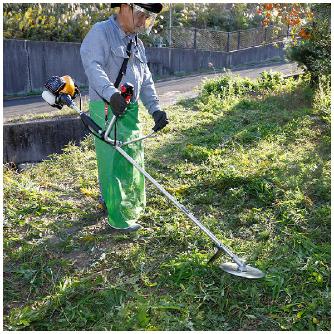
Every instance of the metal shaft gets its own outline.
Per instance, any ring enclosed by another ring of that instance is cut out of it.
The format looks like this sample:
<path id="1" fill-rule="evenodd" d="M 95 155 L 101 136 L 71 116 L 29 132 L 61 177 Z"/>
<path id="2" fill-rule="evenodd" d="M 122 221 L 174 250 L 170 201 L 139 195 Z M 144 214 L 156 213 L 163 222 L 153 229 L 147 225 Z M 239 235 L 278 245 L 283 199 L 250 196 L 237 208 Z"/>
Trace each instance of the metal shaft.
<path id="1" fill-rule="evenodd" d="M 181 204 L 168 192 L 151 176 L 133 159 L 121 148 L 118 145 L 113 147 L 126 159 L 137 169 L 149 180 L 177 207 L 195 223 L 203 232 L 207 234 L 210 239 L 217 245 L 217 247 L 223 250 L 241 267 L 245 266 L 244 265 L 243 261 L 236 256 L 233 252 L 220 242 L 213 233 L 200 222 L 187 208 Z"/>
<path id="2" fill-rule="evenodd" d="M 239 268 L 245 268 L 245 263 L 227 247 L 221 243 L 219 239 L 194 216 L 186 207 L 181 204 L 168 192 L 152 177 L 130 156 L 123 150 L 120 146 L 126 145 L 150 137 L 155 133 L 152 133 L 144 137 L 129 141 L 124 143 L 117 141 L 115 146 L 115 141 L 110 138 L 109 135 L 113 126 L 116 121 L 116 115 L 111 120 L 105 133 L 104 139 L 107 143 L 111 144 L 114 148 L 138 170 L 149 180 L 178 208 L 189 218 L 215 243 L 218 248 L 223 250 L 232 258 L 234 262 L 238 264 Z M 70 107 L 76 110 L 79 114 L 83 112 L 73 103 Z"/>
<path id="3" fill-rule="evenodd" d="M 82 112 L 77 106 L 73 101 L 73 104 L 69 106 L 71 108 L 78 112 L 80 115 Z"/>
<path id="4" fill-rule="evenodd" d="M 156 133 L 154 132 L 153 132 L 149 134 L 139 138 L 127 141 L 120 144 L 119 147 L 125 146 L 139 141 L 146 139 L 153 136 Z"/>
<path id="5" fill-rule="evenodd" d="M 110 142 L 110 140 L 109 135 L 113 126 L 117 119 L 118 118 L 114 115 L 111 120 L 109 124 L 107 130 L 106 128 L 104 139 L 109 142 Z"/>

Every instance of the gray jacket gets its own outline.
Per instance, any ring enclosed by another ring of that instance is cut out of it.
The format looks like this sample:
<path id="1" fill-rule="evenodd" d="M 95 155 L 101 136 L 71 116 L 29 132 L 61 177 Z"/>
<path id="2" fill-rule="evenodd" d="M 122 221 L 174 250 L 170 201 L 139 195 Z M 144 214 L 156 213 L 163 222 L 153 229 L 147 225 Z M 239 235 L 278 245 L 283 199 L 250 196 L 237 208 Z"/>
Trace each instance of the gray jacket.
<path id="1" fill-rule="evenodd" d="M 137 43 L 134 35 L 126 35 L 119 26 L 117 21 L 116 16 L 111 16 L 108 20 L 96 23 L 88 33 L 82 43 L 80 50 L 81 57 L 84 69 L 89 81 L 89 97 L 91 101 L 94 101 L 103 99 L 109 101 L 111 96 L 117 91 L 113 84 L 116 80 L 118 74 L 124 59 L 128 57 L 126 51 L 127 46 L 130 40 L 133 40 L 131 56 L 128 62 L 126 74 L 123 77 L 121 83 L 129 82 L 133 84 L 135 88 L 132 101 L 138 101 L 139 97 L 150 114 L 157 110 L 161 110 L 155 88 L 151 73 L 148 67 L 144 47 L 142 41 L 138 38 Z"/>

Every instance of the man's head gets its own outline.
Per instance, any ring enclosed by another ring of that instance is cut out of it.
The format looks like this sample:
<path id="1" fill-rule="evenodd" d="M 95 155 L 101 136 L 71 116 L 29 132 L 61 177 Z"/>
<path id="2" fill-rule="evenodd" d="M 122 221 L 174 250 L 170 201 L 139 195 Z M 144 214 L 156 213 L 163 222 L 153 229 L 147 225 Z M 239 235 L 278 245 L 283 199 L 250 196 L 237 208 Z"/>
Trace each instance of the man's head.
<path id="1" fill-rule="evenodd" d="M 144 33 L 149 34 L 154 24 L 155 19 L 157 14 L 162 10 L 162 4 L 157 3 L 149 4 L 145 4 L 137 3 L 135 4 L 112 4 L 111 7 L 120 7 L 120 11 L 118 15 L 118 20 L 121 26 L 125 33 L 129 34 L 134 33 Z"/>

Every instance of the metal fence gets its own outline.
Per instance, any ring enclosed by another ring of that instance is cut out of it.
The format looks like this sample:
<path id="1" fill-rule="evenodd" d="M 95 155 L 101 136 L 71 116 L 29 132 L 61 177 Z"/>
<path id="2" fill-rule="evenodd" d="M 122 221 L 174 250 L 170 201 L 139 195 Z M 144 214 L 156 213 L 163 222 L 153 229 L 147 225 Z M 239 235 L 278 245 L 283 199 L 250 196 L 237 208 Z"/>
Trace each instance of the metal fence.
<path id="1" fill-rule="evenodd" d="M 213 30 L 191 28 L 173 27 L 167 31 L 156 40 L 155 46 L 162 47 L 167 46 L 175 48 L 188 48 L 215 51 L 226 51 L 226 52 L 243 49 L 263 44 L 277 42 L 288 36 L 289 32 L 289 28 L 279 29 L 274 27 L 258 28 L 229 32 Z"/>

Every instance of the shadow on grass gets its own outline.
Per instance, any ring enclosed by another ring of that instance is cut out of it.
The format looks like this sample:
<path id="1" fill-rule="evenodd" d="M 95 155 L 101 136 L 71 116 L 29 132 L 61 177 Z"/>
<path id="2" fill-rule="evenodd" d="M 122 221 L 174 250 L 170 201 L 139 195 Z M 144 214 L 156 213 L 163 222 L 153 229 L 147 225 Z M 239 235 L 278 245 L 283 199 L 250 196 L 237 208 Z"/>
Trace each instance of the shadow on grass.
<path id="1" fill-rule="evenodd" d="M 317 269 L 323 280 L 313 275 L 315 262 L 325 260 L 319 254 L 327 249 L 316 246 L 310 239 L 309 230 L 315 226 L 308 222 L 299 230 L 292 225 L 296 216 L 286 217 L 291 220 L 282 223 L 282 217 L 275 212 L 275 202 L 282 199 L 282 191 L 275 191 L 275 180 L 261 170 L 255 171 L 249 177 L 226 169 L 215 175 L 208 173 L 187 188 L 182 194 L 197 213 L 209 212 L 211 217 L 205 218 L 205 224 L 239 252 L 248 255 L 251 264 L 267 271 L 268 277 L 261 281 L 247 281 L 222 273 L 217 266 L 206 266 L 212 247 L 205 236 L 199 237 L 198 230 L 189 223 L 161 197 L 151 196 L 148 200 L 148 208 L 142 219 L 147 229 L 134 236 L 109 235 L 102 226 L 103 215 L 91 206 L 87 208 L 91 213 L 83 212 L 76 221 L 71 222 L 66 228 L 57 230 L 64 240 L 43 240 L 22 249 L 14 260 L 5 262 L 5 304 L 15 305 L 15 301 L 21 300 L 10 321 L 20 328 L 46 330 L 69 329 L 120 330 L 149 329 L 150 323 L 154 328 L 165 330 L 169 328 L 184 330 L 189 329 L 190 321 L 198 330 L 261 329 L 279 330 L 283 327 L 299 329 L 317 329 L 306 318 L 294 323 L 298 310 L 285 308 L 289 297 L 289 304 L 309 305 L 317 300 L 319 321 L 324 321 L 323 329 L 328 327 L 326 307 L 319 302 L 319 291 L 325 289 L 329 279 L 321 266 Z M 287 147 L 298 138 L 299 123 L 309 121 L 308 104 L 299 104 L 296 112 L 291 111 L 294 97 L 292 93 L 285 96 L 286 103 L 277 105 L 277 100 L 268 98 L 261 102 L 247 101 L 235 106 L 233 110 L 201 126 L 184 130 L 176 140 L 183 143 L 178 151 L 173 144 L 162 144 L 152 155 L 168 157 L 166 168 L 169 174 L 178 177 L 178 172 L 174 168 L 182 158 L 197 164 L 205 164 L 207 159 L 216 155 L 222 157 L 240 147 L 246 150 L 256 147 L 263 139 L 280 137 L 280 144 Z M 305 161 L 316 153 L 328 154 L 328 146 L 317 148 L 312 152 L 308 152 Z M 274 171 L 283 177 L 287 170 L 293 170 L 292 163 Z M 310 288 L 315 291 L 307 295 L 299 291 L 301 286 Z M 248 230 L 253 238 L 241 240 L 244 235 L 237 232 Z M 248 214 L 243 221 L 237 216 L 239 208 Z M 229 214 L 233 217 L 223 225 L 216 218 L 223 220 Z M 314 309 L 305 307 L 304 314 L 311 315 Z M 40 301 L 33 307 L 21 308 L 34 302 Z M 294 208 L 304 209 L 297 200 Z M 257 213 L 269 213 L 258 219 Z M 318 178 L 322 178 L 322 172 L 318 169 Z M 270 234 L 260 234 L 268 228 Z M 324 226 L 319 236 L 328 229 Z M 303 266 L 304 276 L 299 275 Z M 256 225 L 259 231 L 251 230 Z M 228 193 L 230 189 L 235 189 L 233 193 Z"/>

